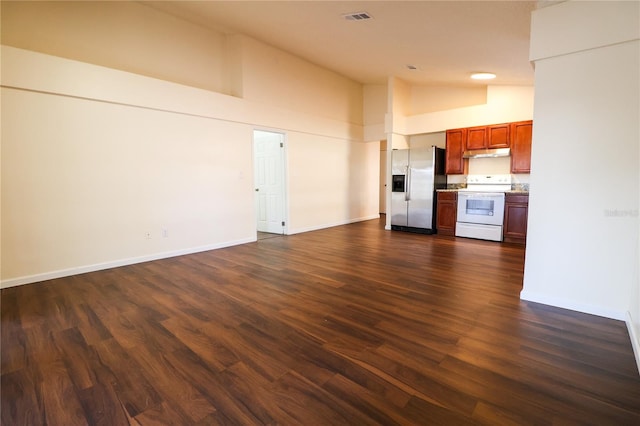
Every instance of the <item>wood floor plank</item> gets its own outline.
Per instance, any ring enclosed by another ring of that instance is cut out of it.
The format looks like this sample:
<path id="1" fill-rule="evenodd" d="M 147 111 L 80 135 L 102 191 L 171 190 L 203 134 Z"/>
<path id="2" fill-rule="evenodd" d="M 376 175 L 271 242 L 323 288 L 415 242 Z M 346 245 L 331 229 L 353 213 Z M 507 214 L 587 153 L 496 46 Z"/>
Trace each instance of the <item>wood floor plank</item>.
<path id="1" fill-rule="evenodd" d="M 239 358 L 235 355 L 231 349 L 227 347 L 221 339 L 216 339 L 203 332 L 201 328 L 207 325 L 195 319 L 191 320 L 187 318 L 178 316 L 167 320 L 162 323 L 165 328 L 169 331 L 188 348 L 196 354 L 211 367 L 220 372 L 233 365 L 239 362 Z"/>
<path id="2" fill-rule="evenodd" d="M 95 313 L 86 303 L 82 303 L 74 305 L 75 317 L 78 321 L 73 327 L 78 329 L 87 344 L 94 344 L 109 339 L 113 337 L 97 315 Z"/>
<path id="3" fill-rule="evenodd" d="M 288 366 L 284 363 L 282 359 L 272 357 L 273 353 L 273 345 L 263 340 L 252 340 L 251 333 L 239 329 L 229 329 L 212 322 L 202 326 L 201 331 L 211 339 L 219 340 L 222 346 L 227 349 L 234 357 L 248 365 L 268 380 L 272 381 L 286 373 Z M 226 352 L 224 356 L 229 356 Z"/>
<path id="4" fill-rule="evenodd" d="M 26 335 L 21 322 L 21 318 L 15 289 L 10 289 L 2 293 L 0 304 L 0 315 L 1 319 L 0 334 L 7 341 L 12 343 L 9 345 L 0 345 L 0 371 L 4 374 L 19 370 L 26 366 Z"/>
<path id="5" fill-rule="evenodd" d="M 71 425 L 88 425 L 88 422 L 77 394 L 63 362 L 61 361 L 55 361 L 40 369 L 43 375 L 41 386 L 42 410 L 46 420 L 46 424 L 56 425 L 58 424 Z"/>
<path id="6" fill-rule="evenodd" d="M 360 411 L 349 406 L 348 403 L 331 394 L 323 388 L 317 386 L 294 372 L 289 372 L 278 380 L 277 386 L 273 388 L 273 395 L 279 406 L 293 418 L 297 424 L 307 424 L 310 420 L 309 414 L 313 413 L 313 420 L 316 424 L 339 425 L 374 425 L 380 423 Z"/>
<path id="7" fill-rule="evenodd" d="M 80 390 L 89 388 L 95 386 L 98 382 L 93 366 L 96 361 L 97 355 L 92 349 L 88 347 L 81 334 L 76 328 L 68 328 L 70 329 L 55 333 L 53 337 L 55 345 L 59 348 L 61 354 L 61 358 L 65 365 L 67 371 L 76 389 Z"/>
<path id="8" fill-rule="evenodd" d="M 122 425 L 355 424 L 443 425 L 640 424 L 640 379 L 625 323 L 521 300 L 525 247 L 469 239 L 384 231 L 384 220 L 373 220 L 289 236 L 276 236 L 247 244 L 63 278 L 1 290 L 1 422 L 2 426 L 58 424 Z"/>
<path id="9" fill-rule="evenodd" d="M 499 407 L 483 401 L 480 401 L 474 411 L 472 417 L 473 419 L 485 424 L 492 424 L 504 426 L 518 426 L 524 424 L 531 423 L 533 419 L 528 416 L 524 416 L 520 413 L 512 411 L 508 411 L 503 408 Z M 544 419 L 540 419 L 539 422 L 543 423 Z"/>
<path id="10" fill-rule="evenodd" d="M 469 417 L 458 412 L 441 406 L 417 397 L 413 397 L 406 406 L 404 411 L 408 417 L 416 419 L 416 424 L 433 425 L 477 425 L 477 422 L 473 420 Z"/>
<path id="11" fill-rule="evenodd" d="M 347 403 L 378 423 L 384 425 L 398 424 L 399 425 L 415 425 L 417 420 L 405 417 L 392 400 L 386 397 L 372 392 L 368 389 L 350 380 L 339 374 L 337 374 L 324 384 L 322 387 L 332 394 L 337 396 Z"/>
<path id="12" fill-rule="evenodd" d="M 147 378 L 141 372 L 140 366 L 132 359 L 125 349 L 120 346 L 114 338 L 100 343 L 96 346 L 100 359 L 100 363 L 110 372 L 113 378 L 110 382 L 110 385 L 129 416 L 134 417 L 152 407 L 156 406 L 162 402 L 162 400 L 158 393 Z"/>
<path id="13" fill-rule="evenodd" d="M 487 370 L 470 363 L 451 357 L 447 357 L 438 368 L 432 370 L 431 374 L 449 385 L 476 397 L 479 401 L 479 405 L 483 403 L 486 405 L 478 411 L 478 405 L 474 411 L 473 418 L 484 415 L 488 417 L 489 410 L 507 418 L 520 418 L 527 419 L 521 424 L 548 424 L 550 416 L 556 413 L 571 412 L 572 408 L 524 381 Z"/>
<path id="14" fill-rule="evenodd" d="M 585 424 L 590 424 L 594 416 L 605 419 L 609 422 L 614 420 L 619 424 L 624 424 L 627 416 L 632 419 L 637 416 L 638 407 L 634 407 L 630 412 L 620 403 L 615 406 L 611 405 L 606 401 L 593 397 L 567 383 L 564 375 L 553 375 L 536 366 L 531 366 L 527 363 L 519 361 L 508 361 L 502 358 L 487 356 L 479 356 L 474 352 L 459 353 L 454 356 L 483 370 L 495 373 L 499 376 L 513 377 L 517 382 L 537 389 L 535 404 L 543 407 L 551 413 L 555 410 L 570 419 L 574 419 Z M 544 404 L 538 405 L 538 400 L 543 400 Z"/>
<path id="15" fill-rule="evenodd" d="M 260 374 L 253 370 L 243 363 L 239 362 L 230 367 L 220 374 L 222 382 L 227 390 L 233 395 L 237 396 L 258 420 L 262 424 L 291 424 L 295 421 L 276 403 L 272 397 L 273 384 L 267 380 Z"/>
<path id="16" fill-rule="evenodd" d="M 191 424 L 197 424 L 195 423 L 187 422 L 179 407 L 173 406 L 168 402 L 164 402 L 152 407 L 137 415 L 130 424 L 148 426 L 153 425 L 157 426 Z M 211 421 L 211 417 L 207 416 L 201 420 Z M 216 422 L 206 423 L 209 424 L 219 424 Z"/>
<path id="17" fill-rule="evenodd" d="M 1 406 L 0 404 L 1 421 L 3 425 L 33 425 L 44 424 L 43 412 L 41 409 L 41 405 L 38 400 L 38 384 L 34 381 L 32 376 L 24 368 L 16 371 L 3 372 L 1 380 L 2 391 L 0 395 Z"/>
<path id="18" fill-rule="evenodd" d="M 168 354 L 167 358 L 173 367 L 192 383 L 195 388 L 201 393 L 206 396 L 216 410 L 219 418 L 224 419 L 230 424 L 260 424 L 259 420 L 251 410 L 250 408 L 245 405 L 242 395 L 238 395 L 234 394 L 234 389 L 226 386 L 221 374 L 209 368 L 195 353 L 185 349 L 174 353 Z"/>
<path id="19" fill-rule="evenodd" d="M 215 407 L 190 382 L 171 362 L 169 356 L 172 350 L 161 351 L 142 345 L 132 351 L 132 357 L 141 368 L 145 377 L 154 377 L 153 386 L 158 393 L 161 399 L 171 406 L 175 414 L 180 415 L 181 423 L 186 424 L 197 422 L 216 411 Z"/>
<path id="20" fill-rule="evenodd" d="M 411 388 L 415 396 L 446 408 L 470 416 L 478 401 L 475 397 L 467 394 L 459 389 L 453 388 L 432 376 L 425 374 L 425 370 L 412 368 L 399 360 L 388 358 L 374 351 L 364 351 L 360 352 L 350 351 L 343 347 L 333 350 L 339 354 L 347 357 L 370 371 L 379 371 L 395 379 L 404 385 Z"/>
<path id="21" fill-rule="evenodd" d="M 78 390 L 78 396 L 85 413 L 88 424 L 105 426 L 114 425 L 124 425 L 135 424 L 122 405 L 111 388 L 107 385 L 99 383 L 89 388 Z"/>

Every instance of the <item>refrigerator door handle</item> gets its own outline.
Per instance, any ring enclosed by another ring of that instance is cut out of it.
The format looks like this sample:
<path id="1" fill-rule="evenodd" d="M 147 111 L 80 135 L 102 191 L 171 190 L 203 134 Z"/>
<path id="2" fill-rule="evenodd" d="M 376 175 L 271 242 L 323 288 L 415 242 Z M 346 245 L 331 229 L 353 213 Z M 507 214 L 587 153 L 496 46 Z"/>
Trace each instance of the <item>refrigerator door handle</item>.
<path id="1" fill-rule="evenodd" d="M 411 173 L 410 175 L 411 170 L 409 165 L 405 166 L 407 181 L 407 187 L 405 193 L 405 201 L 410 201 L 411 197 Z"/>

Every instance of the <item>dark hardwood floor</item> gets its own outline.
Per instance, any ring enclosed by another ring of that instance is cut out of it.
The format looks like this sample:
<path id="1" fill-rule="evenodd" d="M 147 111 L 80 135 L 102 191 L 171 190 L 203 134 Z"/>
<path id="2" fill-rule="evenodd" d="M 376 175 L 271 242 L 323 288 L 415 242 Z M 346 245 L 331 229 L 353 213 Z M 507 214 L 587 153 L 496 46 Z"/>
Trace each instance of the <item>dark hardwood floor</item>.
<path id="1" fill-rule="evenodd" d="M 381 222 L 376 220 L 291 236 L 271 238 L 244 245 L 2 290 L 1 425 L 144 425 L 163 424 L 186 425 L 239 424 L 368 425 L 561 424 L 640 425 L 640 381 L 625 323 L 518 300 L 523 274 L 523 247 L 482 241 L 384 231 Z"/>

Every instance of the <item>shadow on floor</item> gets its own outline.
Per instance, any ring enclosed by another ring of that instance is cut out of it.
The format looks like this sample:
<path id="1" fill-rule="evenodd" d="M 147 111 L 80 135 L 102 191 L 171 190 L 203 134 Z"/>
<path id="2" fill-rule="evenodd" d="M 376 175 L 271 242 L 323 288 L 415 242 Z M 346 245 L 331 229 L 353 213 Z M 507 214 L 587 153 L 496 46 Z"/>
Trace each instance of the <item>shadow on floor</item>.
<path id="1" fill-rule="evenodd" d="M 258 231 L 257 234 L 257 239 L 258 241 L 266 239 L 279 237 L 283 236 L 282 234 L 278 234 L 272 233 L 262 232 Z"/>

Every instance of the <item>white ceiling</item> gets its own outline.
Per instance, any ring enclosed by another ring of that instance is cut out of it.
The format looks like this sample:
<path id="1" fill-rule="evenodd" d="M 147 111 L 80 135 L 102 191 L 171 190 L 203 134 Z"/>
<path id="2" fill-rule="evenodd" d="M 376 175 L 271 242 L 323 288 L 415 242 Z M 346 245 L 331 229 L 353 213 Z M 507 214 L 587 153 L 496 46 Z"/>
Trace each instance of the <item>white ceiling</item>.
<path id="1" fill-rule="evenodd" d="M 528 59 L 529 49 L 530 13 L 535 7 L 535 1 L 394 1 L 153 1 L 146 4 L 192 22 L 226 33 L 241 33 L 247 35 L 365 84 L 381 84 L 386 82 L 389 76 L 397 76 L 418 85 L 465 85 L 486 83 L 472 83 L 468 76 L 475 71 L 490 71 L 499 76 L 490 84 L 533 85 L 533 68 Z M 342 14 L 363 11 L 369 13 L 374 19 L 363 21 L 346 21 Z M 415 65 L 417 70 L 408 70 L 406 65 Z"/>

